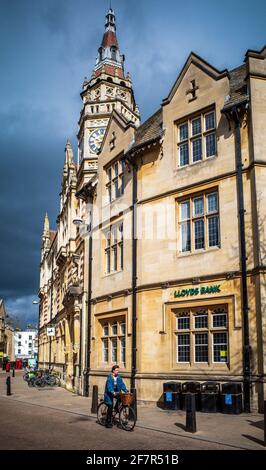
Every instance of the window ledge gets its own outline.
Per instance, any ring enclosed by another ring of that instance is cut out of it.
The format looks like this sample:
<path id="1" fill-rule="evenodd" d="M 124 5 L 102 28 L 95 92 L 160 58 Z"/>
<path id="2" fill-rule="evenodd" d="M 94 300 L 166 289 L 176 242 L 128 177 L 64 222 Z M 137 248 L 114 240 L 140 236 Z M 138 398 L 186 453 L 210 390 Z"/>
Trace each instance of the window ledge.
<path id="1" fill-rule="evenodd" d="M 205 157 L 202 159 L 195 162 L 192 162 L 186 165 L 180 166 L 179 164 L 176 168 L 176 172 L 177 171 L 185 170 L 185 169 L 193 167 L 193 166 L 206 163 L 208 161 L 213 160 L 217 158 L 218 158 L 218 154 L 213 155 L 208 157 Z"/>
<path id="2" fill-rule="evenodd" d="M 122 269 L 123 270 L 119 270 L 109 273 L 104 273 L 102 276 L 102 278 L 105 278 L 113 276 L 120 273 L 123 273 L 124 270 Z"/>
<path id="3" fill-rule="evenodd" d="M 103 205 L 103 209 L 108 208 L 106 207 L 110 207 L 110 209 L 112 209 L 114 205 L 124 197 L 125 193 L 124 193 L 118 197 L 110 202 L 107 202 L 107 203 Z"/>
<path id="4" fill-rule="evenodd" d="M 192 252 L 186 252 L 182 253 L 182 252 L 177 253 L 176 257 L 177 259 L 184 258 L 191 256 L 198 255 L 206 254 L 212 252 L 220 250 L 222 248 L 219 246 L 215 246 L 217 247 L 211 247 L 207 249 L 202 249 Z"/>
<path id="5" fill-rule="evenodd" d="M 212 363 L 208 364 L 204 363 L 194 363 L 184 362 L 182 363 L 176 363 L 173 367 L 173 371 L 177 370 L 180 372 L 182 369 L 187 372 L 187 368 L 189 368 L 189 370 L 194 372 L 197 373 L 204 371 L 216 372 L 216 371 L 221 369 L 230 371 L 230 363 Z"/>

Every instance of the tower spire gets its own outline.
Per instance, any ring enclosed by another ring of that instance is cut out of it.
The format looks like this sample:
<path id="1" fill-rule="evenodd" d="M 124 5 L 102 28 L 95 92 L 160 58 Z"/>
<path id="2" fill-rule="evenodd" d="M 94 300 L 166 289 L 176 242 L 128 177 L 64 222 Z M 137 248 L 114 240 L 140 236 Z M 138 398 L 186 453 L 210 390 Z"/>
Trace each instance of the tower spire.
<path id="1" fill-rule="evenodd" d="M 43 235 L 47 237 L 48 235 L 49 237 L 49 221 L 48 214 L 47 212 L 45 213 L 44 222 Z"/>
<path id="2" fill-rule="evenodd" d="M 116 34 L 116 19 L 115 14 L 112 8 L 110 2 L 110 7 L 106 15 L 105 30 L 100 48 L 98 50 L 98 54 L 95 66 L 93 71 L 95 76 L 99 76 L 103 70 L 109 75 L 124 78 L 124 55 L 120 54 L 119 46 Z"/>
<path id="3" fill-rule="evenodd" d="M 110 7 L 107 12 L 105 23 L 105 29 L 100 47 L 98 51 L 98 57 L 90 79 L 83 82 L 81 95 L 82 101 L 82 110 L 79 121 L 78 144 L 79 151 L 77 177 L 79 186 L 90 179 L 96 174 L 98 167 L 98 159 L 108 124 L 114 110 L 123 117 L 123 120 L 132 123 L 136 128 L 139 124 L 140 120 L 140 115 L 135 101 L 132 83 L 130 76 L 124 74 L 124 56 L 120 54 L 118 41 L 116 34 L 116 21 L 115 14 L 110 3 Z"/>

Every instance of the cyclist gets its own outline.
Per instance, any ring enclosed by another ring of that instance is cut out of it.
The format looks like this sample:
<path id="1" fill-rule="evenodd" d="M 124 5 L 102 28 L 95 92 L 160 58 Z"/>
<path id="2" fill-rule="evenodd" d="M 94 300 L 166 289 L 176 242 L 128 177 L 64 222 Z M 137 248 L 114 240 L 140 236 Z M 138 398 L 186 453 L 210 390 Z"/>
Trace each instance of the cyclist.
<path id="1" fill-rule="evenodd" d="M 108 377 L 106 381 L 104 397 L 104 401 L 108 407 L 106 425 L 107 428 L 112 428 L 112 421 L 113 401 L 115 397 L 116 399 L 115 409 L 118 409 L 119 397 L 119 393 L 122 391 L 126 393 L 128 391 L 124 382 L 119 374 L 119 366 L 115 364 L 112 368 L 111 373 Z"/>

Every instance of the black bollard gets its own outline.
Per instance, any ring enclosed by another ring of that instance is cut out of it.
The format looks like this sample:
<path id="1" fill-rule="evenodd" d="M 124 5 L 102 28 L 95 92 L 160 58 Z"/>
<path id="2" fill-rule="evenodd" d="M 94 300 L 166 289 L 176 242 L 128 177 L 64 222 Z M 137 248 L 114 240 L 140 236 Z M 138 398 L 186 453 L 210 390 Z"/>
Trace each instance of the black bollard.
<path id="1" fill-rule="evenodd" d="M 93 385 L 92 397 L 92 401 L 91 412 L 92 413 L 96 414 L 97 413 L 98 403 L 98 387 L 97 385 Z"/>
<path id="2" fill-rule="evenodd" d="M 13 368 L 12 377 L 15 377 L 15 368 Z"/>
<path id="3" fill-rule="evenodd" d="M 131 394 L 132 392 L 134 396 L 134 400 L 131 406 L 133 409 L 135 413 L 136 421 L 137 419 L 137 392 L 135 388 L 132 388 L 131 390 Z"/>
<path id="4" fill-rule="evenodd" d="M 264 445 L 266 448 L 266 400 L 264 400 Z"/>
<path id="5" fill-rule="evenodd" d="M 10 396 L 11 394 L 11 379 L 9 375 L 6 380 L 7 391 L 6 392 L 7 396 Z"/>
<path id="6" fill-rule="evenodd" d="M 186 431 L 189 432 L 194 433 L 197 431 L 196 424 L 196 398 L 195 400 L 196 395 L 192 393 L 187 393 L 186 396 Z"/>

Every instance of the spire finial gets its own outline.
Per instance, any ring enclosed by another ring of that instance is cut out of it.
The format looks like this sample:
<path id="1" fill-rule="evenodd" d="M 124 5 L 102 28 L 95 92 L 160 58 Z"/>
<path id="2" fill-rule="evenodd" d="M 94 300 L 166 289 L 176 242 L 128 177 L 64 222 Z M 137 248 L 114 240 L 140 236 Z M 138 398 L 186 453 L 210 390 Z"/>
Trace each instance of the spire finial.
<path id="1" fill-rule="evenodd" d="M 46 211 L 44 219 L 44 233 L 45 235 L 49 234 L 49 221 L 48 214 Z"/>
<path id="2" fill-rule="evenodd" d="M 118 67 L 119 71 L 119 78 L 124 78 L 124 56 L 120 54 L 118 41 L 116 34 L 116 19 L 115 14 L 112 8 L 112 2 L 108 0 L 108 4 L 110 5 L 109 9 L 107 12 L 105 22 L 105 30 L 100 48 L 98 50 L 98 54 L 95 65 L 94 70 L 96 76 L 100 75 L 103 71 L 103 68 L 106 64 L 108 67 L 108 74 L 115 76 L 115 71 Z"/>
<path id="3" fill-rule="evenodd" d="M 64 169 L 66 170 L 68 165 L 72 163 L 73 163 L 74 156 L 73 153 L 71 142 L 69 136 L 66 143 L 65 152 L 65 162 Z"/>

